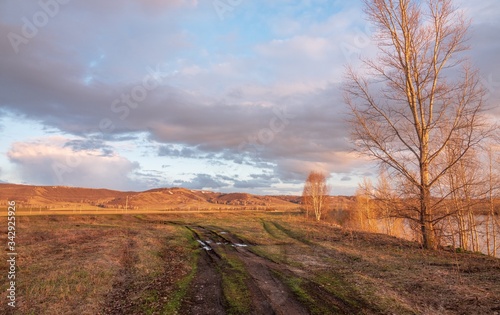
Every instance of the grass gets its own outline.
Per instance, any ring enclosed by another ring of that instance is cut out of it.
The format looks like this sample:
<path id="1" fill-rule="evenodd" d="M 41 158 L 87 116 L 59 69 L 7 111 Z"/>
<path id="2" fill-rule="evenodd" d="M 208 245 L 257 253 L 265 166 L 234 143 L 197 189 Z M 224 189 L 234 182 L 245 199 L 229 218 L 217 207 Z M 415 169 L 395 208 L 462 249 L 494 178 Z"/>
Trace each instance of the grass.
<path id="1" fill-rule="evenodd" d="M 75 313 L 88 314 L 97 314 L 107 302 L 106 297 L 113 289 L 122 273 L 127 270 L 132 278 L 130 290 L 139 295 L 134 299 L 141 300 L 144 296 L 145 304 L 153 311 L 163 308 L 164 300 L 160 300 L 172 290 L 172 299 L 167 301 L 174 306 L 189 285 L 188 280 L 194 276 L 196 263 L 190 248 L 184 246 L 189 244 L 190 233 L 183 233 L 181 228 L 167 225 L 151 225 L 130 216 L 124 216 L 120 218 L 103 216 L 59 216 L 41 217 L 19 217 L 17 249 L 21 254 L 17 265 L 19 277 L 17 285 L 19 299 L 17 308 L 20 314 L 28 313 L 34 310 L 37 314 Z M 173 269 L 167 276 L 180 283 L 177 291 L 165 284 L 160 292 L 154 288 L 144 290 L 148 285 L 167 272 L 169 267 Z M 165 253 L 178 258 L 165 265 Z M 123 264 L 125 260 L 130 260 L 130 266 L 125 270 Z M 136 305 L 135 309 L 143 309 L 140 305 Z M 185 266 L 185 260 L 192 263 Z"/>
<path id="2" fill-rule="evenodd" d="M 301 302 L 308 308 L 311 313 L 315 315 L 332 314 L 342 314 L 340 309 L 334 305 L 327 305 L 321 300 L 317 298 L 312 296 L 308 291 L 305 286 L 305 280 L 301 278 L 293 276 L 283 274 L 279 272 L 273 272 L 277 277 L 282 280 L 283 283 L 288 286 L 298 299 Z"/>
<path id="3" fill-rule="evenodd" d="M 279 239 L 280 239 L 280 235 L 279 237 L 277 232 L 276 234 L 276 228 L 273 228 L 269 222 L 263 220 L 262 223 L 264 230 L 270 235 L 274 238 Z"/>
<path id="4" fill-rule="evenodd" d="M 491 309 L 500 309 L 500 260 L 471 253 L 461 254 L 445 251 L 428 251 L 420 249 L 417 244 L 378 234 L 348 232 L 324 223 L 306 222 L 301 218 L 275 213 L 231 213 L 145 214 L 17 216 L 16 250 L 19 254 L 17 290 L 19 314 L 101 314 L 106 307 L 122 307 L 121 301 L 133 304 L 128 311 L 143 314 L 175 314 L 179 311 L 197 271 L 197 260 L 201 250 L 191 234 L 183 225 L 192 224 L 216 226 L 222 231 L 229 231 L 254 245 L 247 248 L 260 256 L 275 262 L 283 272 L 276 276 L 293 292 L 293 296 L 307 306 L 313 314 L 328 314 L 337 308 L 345 307 L 351 310 L 366 309 L 367 314 L 427 314 L 491 313 Z M 221 251 L 223 264 L 220 269 L 227 311 L 232 314 L 245 314 L 252 310 L 252 300 L 248 284 L 251 280 L 245 265 L 229 248 Z M 128 293 L 113 300 L 109 297 L 117 293 L 117 287 L 122 286 Z M 6 244 L 6 217 L 0 231 L 0 241 Z M 0 299 L 6 300 L 6 282 L 0 284 Z M 7 265 L 0 262 L 0 274 L 7 274 Z M 0 313 L 7 313 L 6 305 L 0 305 Z M 330 301 L 322 300 L 321 296 L 327 294 Z"/>
<path id="5" fill-rule="evenodd" d="M 200 253 L 200 249 L 198 248 L 198 244 L 189 230 L 182 228 L 183 232 L 183 238 L 189 243 L 191 250 L 191 255 L 189 256 L 188 263 L 190 266 L 191 271 L 177 282 L 176 287 L 169 298 L 169 301 L 164 305 L 162 310 L 160 314 L 168 315 L 173 314 L 177 314 L 180 308 L 182 300 L 185 296 L 189 287 L 189 286 L 197 272 L 197 266 Z M 178 227 L 179 229 L 182 227 Z"/>
<path id="6" fill-rule="evenodd" d="M 247 284 L 249 279 L 249 275 L 242 262 L 229 251 L 221 251 L 221 255 L 227 263 L 227 264 L 221 266 L 222 282 L 223 293 L 228 307 L 227 313 L 235 315 L 242 314 L 248 314 L 251 310 L 251 302 L 250 293 Z"/>
<path id="7" fill-rule="evenodd" d="M 312 245 L 312 242 L 308 240 L 304 234 L 288 228 L 285 228 L 282 224 L 275 222 L 277 221 L 272 221 L 273 225 L 278 229 L 287 235 L 291 238 L 292 238 L 307 245 Z"/>
<path id="8" fill-rule="evenodd" d="M 18 264 L 18 279 L 17 286 L 19 299 L 18 306 L 20 312 L 34 311 L 38 314 L 50 314 L 80 310 L 82 314 L 94 313 L 100 309 L 100 305 L 93 301 L 97 296 L 104 295 L 106 291 L 111 289 L 112 280 L 119 267 L 117 263 L 118 259 L 113 259 L 113 252 L 118 252 L 120 247 L 120 241 L 114 228 L 98 229 L 74 226 L 73 221 L 81 222 L 75 219 L 69 221 L 65 218 L 53 220 L 45 220 L 41 218 L 29 218 L 20 217 L 18 228 L 17 250 L 20 254 Z M 85 308 L 80 307 L 81 301 L 86 304 Z"/>

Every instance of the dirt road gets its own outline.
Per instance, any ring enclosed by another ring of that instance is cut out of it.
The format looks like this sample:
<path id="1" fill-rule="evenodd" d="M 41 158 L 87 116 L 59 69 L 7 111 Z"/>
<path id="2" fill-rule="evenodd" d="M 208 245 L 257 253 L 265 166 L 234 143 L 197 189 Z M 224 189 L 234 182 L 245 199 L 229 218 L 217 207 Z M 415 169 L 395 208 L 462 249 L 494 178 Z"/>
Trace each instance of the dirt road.
<path id="1" fill-rule="evenodd" d="M 191 225 L 186 227 L 192 232 L 202 251 L 198 266 L 198 270 L 181 309 L 181 314 L 226 314 L 231 313 L 258 314 L 262 315 L 269 314 L 298 315 L 311 313 L 310 308 L 301 301 L 300 293 L 292 290 L 286 279 L 298 279 L 307 283 L 311 290 L 307 293 L 315 300 L 322 304 L 322 308 L 329 309 L 331 314 L 351 314 L 360 312 L 359 308 L 354 308 L 328 292 L 301 275 L 285 264 L 280 264 L 258 255 L 252 249 L 254 245 L 229 232 L 214 226 Z M 242 292 L 231 292 L 231 282 L 236 282 L 237 289 Z M 236 300 L 231 300 L 232 294 Z"/>

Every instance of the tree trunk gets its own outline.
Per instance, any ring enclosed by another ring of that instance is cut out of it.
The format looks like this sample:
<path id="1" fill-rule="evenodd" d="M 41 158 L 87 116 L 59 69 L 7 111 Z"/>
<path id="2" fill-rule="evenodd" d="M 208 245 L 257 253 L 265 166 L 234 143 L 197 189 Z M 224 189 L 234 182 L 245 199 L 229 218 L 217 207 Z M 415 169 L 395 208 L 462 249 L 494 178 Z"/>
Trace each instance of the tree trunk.
<path id="1" fill-rule="evenodd" d="M 434 227 L 432 223 L 432 216 L 430 204 L 430 192 L 428 188 L 421 188 L 421 228 L 423 240 L 422 239 L 424 248 L 429 249 L 437 249 L 437 244 L 435 238 L 435 234 Z"/>
<path id="2" fill-rule="evenodd" d="M 420 190 L 421 212 L 421 217 L 422 239 L 424 248 L 429 249 L 436 249 L 437 247 L 434 228 L 432 220 L 432 213 L 431 196 L 430 189 L 428 184 L 429 180 L 429 167 L 426 161 L 428 154 L 428 134 L 424 134 L 422 138 L 423 138 L 424 142 L 422 145 L 421 153 L 420 174 L 421 183 Z"/>

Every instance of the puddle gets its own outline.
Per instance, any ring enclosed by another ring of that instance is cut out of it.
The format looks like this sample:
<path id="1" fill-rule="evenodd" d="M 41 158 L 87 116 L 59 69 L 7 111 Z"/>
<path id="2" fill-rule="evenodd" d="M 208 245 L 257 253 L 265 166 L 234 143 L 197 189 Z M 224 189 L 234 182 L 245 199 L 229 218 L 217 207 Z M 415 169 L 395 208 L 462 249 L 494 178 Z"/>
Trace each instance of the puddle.
<path id="1" fill-rule="evenodd" d="M 243 244 L 235 243 L 236 244 L 232 244 L 232 246 L 241 247 L 247 247 L 248 245 L 247 244 Z"/>
<path id="2" fill-rule="evenodd" d="M 211 250 L 213 249 L 202 241 L 201 240 L 197 240 L 201 245 L 203 249 L 208 251 Z"/>

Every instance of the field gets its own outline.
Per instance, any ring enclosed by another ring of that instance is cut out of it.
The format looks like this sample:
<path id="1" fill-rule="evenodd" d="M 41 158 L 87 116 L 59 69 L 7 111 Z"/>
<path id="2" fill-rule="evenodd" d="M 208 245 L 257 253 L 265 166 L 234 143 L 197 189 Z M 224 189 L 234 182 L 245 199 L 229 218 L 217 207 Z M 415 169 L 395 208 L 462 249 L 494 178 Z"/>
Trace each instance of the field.
<path id="1" fill-rule="evenodd" d="M 478 254 L 423 250 L 417 244 L 388 236 L 346 230 L 329 224 L 306 221 L 295 213 L 285 212 L 246 212 L 80 215 L 34 215 L 17 217 L 17 305 L 15 313 L 7 305 L 6 291 L 8 287 L 6 276 L 2 276 L 0 313 L 4 314 L 288 314 L 500 314 L 500 260 Z M 1 241 L 7 245 L 7 225 L 4 216 Z M 8 267 L 5 262 L 0 265 L 0 274 L 7 275 Z"/>

